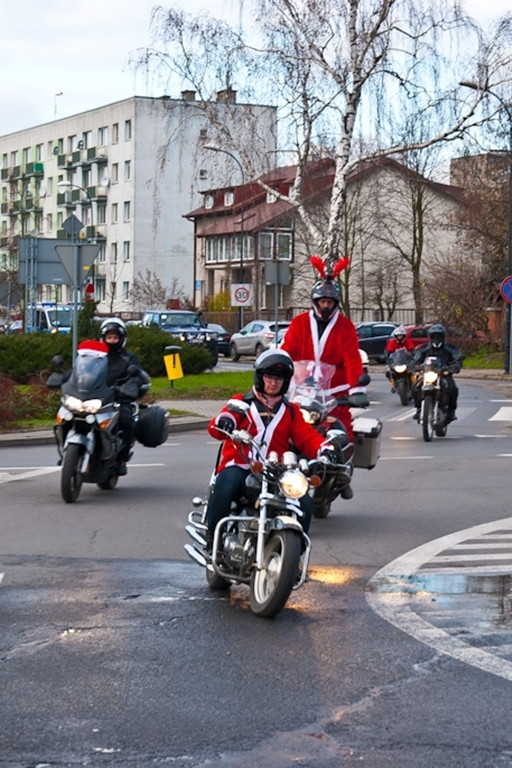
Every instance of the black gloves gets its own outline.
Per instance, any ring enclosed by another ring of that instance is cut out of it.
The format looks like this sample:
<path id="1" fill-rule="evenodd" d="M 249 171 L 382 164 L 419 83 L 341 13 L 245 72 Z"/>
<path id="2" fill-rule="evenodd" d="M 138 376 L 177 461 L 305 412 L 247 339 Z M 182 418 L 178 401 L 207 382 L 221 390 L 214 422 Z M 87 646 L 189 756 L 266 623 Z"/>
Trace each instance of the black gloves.
<path id="1" fill-rule="evenodd" d="M 221 430 L 230 434 L 234 431 L 235 425 L 234 421 L 231 417 L 227 416 L 219 416 L 216 422 L 216 426 Z"/>
<path id="2" fill-rule="evenodd" d="M 349 402 L 350 406 L 355 407 L 364 408 L 369 406 L 370 402 L 367 394 L 363 392 L 357 392 L 349 395 Z"/>

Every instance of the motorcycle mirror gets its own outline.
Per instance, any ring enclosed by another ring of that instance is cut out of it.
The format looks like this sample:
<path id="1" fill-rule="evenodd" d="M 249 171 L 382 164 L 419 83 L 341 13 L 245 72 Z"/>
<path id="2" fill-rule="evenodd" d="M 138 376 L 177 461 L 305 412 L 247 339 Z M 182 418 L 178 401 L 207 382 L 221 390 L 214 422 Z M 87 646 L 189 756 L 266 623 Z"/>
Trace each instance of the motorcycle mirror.
<path id="1" fill-rule="evenodd" d="M 368 373 L 364 373 L 359 377 L 358 382 L 358 386 L 366 386 L 371 382 L 371 378 Z"/>
<path id="2" fill-rule="evenodd" d="M 230 399 L 227 404 L 228 410 L 232 413 L 236 413 L 240 415 L 246 415 L 250 409 L 250 405 L 242 400 L 234 399 Z"/>
<path id="3" fill-rule="evenodd" d="M 52 359 L 52 366 L 57 369 L 63 369 L 64 367 L 64 361 L 61 355 L 55 355 Z"/>
<path id="4" fill-rule="evenodd" d="M 137 365 L 133 364 L 130 364 L 127 370 L 127 376 L 129 377 L 133 377 L 139 374 L 140 373 L 140 369 Z"/>

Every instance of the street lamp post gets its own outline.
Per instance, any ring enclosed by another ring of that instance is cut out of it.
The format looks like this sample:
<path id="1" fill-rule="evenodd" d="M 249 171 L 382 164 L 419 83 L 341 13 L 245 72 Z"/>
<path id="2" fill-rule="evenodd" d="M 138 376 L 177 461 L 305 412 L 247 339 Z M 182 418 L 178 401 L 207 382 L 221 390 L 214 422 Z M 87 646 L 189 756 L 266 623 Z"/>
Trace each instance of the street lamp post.
<path id="1" fill-rule="evenodd" d="M 496 98 L 507 115 L 509 127 L 508 148 L 509 173 L 508 196 L 507 235 L 507 276 L 512 275 L 512 105 L 507 103 L 496 93 L 487 87 L 482 87 L 475 83 L 468 81 L 463 81 L 459 84 L 477 91 L 488 93 Z M 504 369 L 506 374 L 510 374 L 512 370 L 512 304 L 508 300 L 506 308 L 506 328 Z"/>
<path id="2" fill-rule="evenodd" d="M 244 223 L 243 189 L 245 185 L 244 171 L 241 161 L 232 153 L 225 149 L 215 145 L 205 144 L 203 148 L 211 151 L 223 153 L 231 157 L 238 166 L 240 170 L 242 183 L 242 204 L 240 214 L 240 241 L 241 239 L 240 254 L 239 282 L 243 284 L 244 276 L 244 242 L 245 238 Z M 239 330 L 243 327 L 244 321 L 244 310 L 243 306 L 239 306 Z"/>
<path id="3" fill-rule="evenodd" d="M 79 255 L 78 253 L 79 245 L 76 238 L 76 233 L 73 229 L 73 235 L 72 239 L 73 245 L 73 283 L 72 287 L 73 295 L 73 312 L 72 335 L 72 361 L 75 358 L 78 344 L 78 295 L 80 284 L 78 272 L 79 264 Z M 61 181 L 56 186 L 61 189 L 70 189 L 74 188 L 83 191 L 86 195 L 91 206 L 91 225 L 92 223 L 92 200 L 86 188 L 68 181 Z"/>

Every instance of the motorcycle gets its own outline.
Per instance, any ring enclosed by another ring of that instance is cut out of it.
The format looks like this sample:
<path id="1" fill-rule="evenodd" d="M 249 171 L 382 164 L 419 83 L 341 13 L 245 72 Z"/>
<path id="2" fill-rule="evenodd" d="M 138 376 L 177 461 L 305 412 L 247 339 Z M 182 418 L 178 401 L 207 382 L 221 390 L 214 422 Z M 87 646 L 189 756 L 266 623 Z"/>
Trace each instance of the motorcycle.
<path id="1" fill-rule="evenodd" d="M 349 487 L 355 466 L 369 466 L 361 447 L 374 437 L 379 438 L 382 425 L 379 420 L 354 420 L 353 429 L 355 436 L 355 443 L 350 440 L 344 424 L 330 414 L 337 405 L 364 408 L 370 404 L 366 393 L 362 392 L 341 398 L 336 397 L 331 388 L 331 381 L 336 369 L 334 365 L 308 360 L 294 362 L 294 372 L 289 389 L 289 400 L 299 405 L 305 421 L 315 427 L 318 432 L 324 436 L 328 433 L 336 438 L 336 446 L 342 460 L 336 464 L 324 464 L 319 474 L 322 482 L 313 491 L 313 514 L 315 518 L 327 518 L 332 504 L 338 496 L 351 498 Z M 361 387 L 365 387 L 370 381 L 369 374 L 363 374 L 358 382 Z M 373 457 L 372 468 L 375 464 L 377 459 Z"/>
<path id="2" fill-rule="evenodd" d="M 185 551 L 197 563 L 206 568 L 207 583 L 213 590 L 229 589 L 231 584 L 247 584 L 250 591 L 250 607 L 253 613 L 261 617 L 272 617 L 284 607 L 292 591 L 302 586 L 306 579 L 311 547 L 311 543 L 301 524 L 303 513 L 300 506 L 300 499 L 307 494 L 310 486 L 320 482 L 320 478 L 312 472 L 314 466 L 323 463 L 321 459 L 299 461 L 295 453 L 288 451 L 280 457 L 273 451 L 266 458 L 262 452 L 263 445 L 258 444 L 246 430 L 236 430 L 225 437 L 239 443 L 251 469 L 246 481 L 245 494 L 219 522 L 214 531 L 211 554 L 206 551 L 207 521 L 207 499 L 196 497 L 192 501 L 194 508 L 189 515 L 186 530 L 195 544 L 185 544 Z M 228 409 L 234 413 L 245 413 L 250 406 L 238 400 L 229 400 Z M 215 471 L 210 484 L 209 497 L 214 487 Z"/>
<path id="3" fill-rule="evenodd" d="M 406 406 L 413 400 L 413 388 L 415 381 L 415 377 L 414 373 L 411 369 L 411 356 L 408 350 L 401 348 L 390 354 L 388 365 L 388 375 L 393 391 L 396 391 L 399 396 L 402 405 Z"/>
<path id="4" fill-rule="evenodd" d="M 48 388 L 61 391 L 61 404 L 57 413 L 54 431 L 59 457 L 59 463 L 62 467 L 60 488 L 62 498 L 67 504 L 77 501 L 83 483 L 96 483 L 101 490 L 113 490 L 117 485 L 119 474 L 119 455 L 124 443 L 119 421 L 120 404 L 117 399 L 124 394 L 129 398 L 133 397 L 133 376 L 141 371 L 135 366 L 129 368 L 126 382 L 118 387 L 108 387 L 107 382 L 108 356 L 92 350 L 78 349 L 71 373 L 63 372 L 63 359 L 56 355 L 51 363 L 59 370 L 50 374 L 47 382 Z M 146 430 L 149 422 L 160 422 L 160 442 L 167 438 L 167 413 L 158 406 L 145 407 L 149 417 L 144 420 Z M 134 400 L 131 404 L 136 439 L 140 438 L 142 427 L 139 423 L 143 407 Z M 150 387 L 149 376 L 144 373 L 145 383 L 138 387 L 137 398 L 142 397 Z M 153 433 L 152 440 L 157 444 Z"/>
<path id="5" fill-rule="evenodd" d="M 448 397 L 446 376 L 449 371 L 445 371 L 441 359 L 434 356 L 428 356 L 421 366 L 417 386 L 421 387 L 421 404 L 419 420 L 422 427 L 423 440 L 430 443 L 434 434 L 439 437 L 446 436 L 448 423 L 447 419 L 448 409 Z"/>

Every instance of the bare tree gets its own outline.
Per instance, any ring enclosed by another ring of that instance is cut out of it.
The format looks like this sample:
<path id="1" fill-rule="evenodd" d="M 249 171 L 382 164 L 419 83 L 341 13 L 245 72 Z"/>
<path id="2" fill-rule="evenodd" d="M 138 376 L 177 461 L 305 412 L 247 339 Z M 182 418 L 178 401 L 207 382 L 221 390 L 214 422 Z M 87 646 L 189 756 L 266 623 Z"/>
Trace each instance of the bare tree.
<path id="1" fill-rule="evenodd" d="M 506 41 L 505 26 L 499 27 L 492 45 L 485 41 L 477 26 L 461 13 L 458 2 L 446 0 L 255 0 L 258 12 L 247 30 L 232 27 L 205 14 L 194 18 L 176 9 L 155 8 L 152 21 L 156 45 L 139 53 L 138 63 L 148 65 L 156 61 L 170 76 L 171 82 L 193 88 L 199 95 L 198 107 L 204 110 L 223 145 L 236 152 L 248 178 L 257 178 L 250 152 L 255 148 L 239 141 L 239 133 L 212 104 L 212 93 L 235 86 L 249 101 L 278 104 L 282 146 L 295 153 L 297 172 L 292 189 L 277 194 L 293 205 L 314 246 L 314 250 L 331 262 L 343 255 L 346 244 L 346 212 L 347 178 L 358 162 L 457 139 L 471 126 L 478 125 L 485 117 L 476 115 L 483 96 L 483 88 L 503 77 L 504 65 L 511 59 L 504 45 L 498 57 L 499 41 Z M 335 161 L 334 183 L 330 192 L 327 225 L 321 227 L 303 202 L 310 160 L 328 153 Z M 428 130 L 421 137 L 411 137 L 405 128 L 411 115 L 421 113 Z M 476 91 L 461 90 L 460 81 L 469 77 L 482 86 Z"/>
<path id="2" fill-rule="evenodd" d="M 168 292 L 158 275 L 147 268 L 145 274 L 138 272 L 132 284 L 131 295 L 133 302 L 134 309 L 137 311 L 143 311 L 152 307 L 162 307 L 166 306 L 168 296 Z"/>

